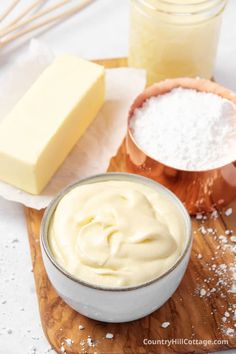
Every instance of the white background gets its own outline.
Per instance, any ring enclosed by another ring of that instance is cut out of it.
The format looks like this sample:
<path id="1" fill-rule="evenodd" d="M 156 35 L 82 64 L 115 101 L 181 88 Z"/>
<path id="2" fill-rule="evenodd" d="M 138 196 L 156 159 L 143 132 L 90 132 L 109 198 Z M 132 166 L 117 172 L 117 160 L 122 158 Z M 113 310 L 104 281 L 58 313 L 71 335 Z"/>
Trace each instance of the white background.
<path id="1" fill-rule="evenodd" d="M 36 353 L 43 354 L 50 348 L 42 332 L 37 306 L 27 234 L 23 211 L 23 208 L 19 205 L 0 199 L 0 354 L 26 354 L 31 353 L 34 345 L 37 349 Z M 128 0 L 97 0 L 94 4 L 72 18 L 63 23 L 53 27 L 48 31 L 37 32 L 39 38 L 54 49 L 56 53 L 66 52 L 93 59 L 119 57 L 127 56 L 128 44 Z M 215 74 L 216 80 L 236 91 L 236 0 L 230 0 L 224 18 Z M 0 53 L 0 71 L 4 69 L 4 64 L 10 60 L 16 49 L 16 44 Z M 0 11 L 10 4 L 10 0 L 0 0 Z M 23 40 L 18 42 L 19 49 L 24 50 L 25 42 L 31 37 L 29 36 Z M 29 3 L 33 0 L 21 0 L 21 7 Z M 15 10 L 15 15 L 20 11 L 20 7 Z M 19 242 L 14 242 L 15 238 Z M 55 0 L 50 3 L 55 3 Z"/>

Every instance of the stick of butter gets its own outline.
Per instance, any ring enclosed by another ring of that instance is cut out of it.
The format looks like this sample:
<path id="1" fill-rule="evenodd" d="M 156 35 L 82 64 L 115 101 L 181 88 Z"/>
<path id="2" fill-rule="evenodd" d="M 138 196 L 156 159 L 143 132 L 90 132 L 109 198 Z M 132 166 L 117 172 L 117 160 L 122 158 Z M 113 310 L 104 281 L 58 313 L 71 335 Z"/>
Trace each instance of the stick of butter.
<path id="1" fill-rule="evenodd" d="M 0 125 L 0 179 L 25 191 L 34 194 L 39 194 L 44 188 L 75 144 L 95 117 L 104 102 L 105 87 L 104 78 L 104 67 L 72 56 L 63 56 L 57 58 L 40 76 Z"/>

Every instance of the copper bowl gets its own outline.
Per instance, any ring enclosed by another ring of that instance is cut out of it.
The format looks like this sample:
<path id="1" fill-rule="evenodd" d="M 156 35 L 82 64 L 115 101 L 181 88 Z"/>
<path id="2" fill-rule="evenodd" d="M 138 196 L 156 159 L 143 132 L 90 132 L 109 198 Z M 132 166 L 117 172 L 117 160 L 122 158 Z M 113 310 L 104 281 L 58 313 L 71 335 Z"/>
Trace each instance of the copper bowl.
<path id="1" fill-rule="evenodd" d="M 164 94 L 178 87 L 193 89 L 203 92 L 208 92 L 216 94 L 231 101 L 236 104 L 236 94 L 230 91 L 216 83 L 208 80 L 184 78 L 170 79 L 158 83 L 148 88 L 141 94 L 136 99 L 130 109 L 128 121 L 128 129 L 126 139 L 126 167 L 129 172 L 139 174 L 154 179 L 175 193 L 185 205 L 191 215 L 200 212 L 210 212 L 220 206 L 225 206 L 236 197 L 236 161 L 233 161 L 221 167 L 208 170 L 195 171 L 181 170 L 165 164 L 152 158 L 140 148 L 133 137 L 132 130 L 130 123 L 135 109 L 141 107 L 145 100 L 151 97 Z"/>

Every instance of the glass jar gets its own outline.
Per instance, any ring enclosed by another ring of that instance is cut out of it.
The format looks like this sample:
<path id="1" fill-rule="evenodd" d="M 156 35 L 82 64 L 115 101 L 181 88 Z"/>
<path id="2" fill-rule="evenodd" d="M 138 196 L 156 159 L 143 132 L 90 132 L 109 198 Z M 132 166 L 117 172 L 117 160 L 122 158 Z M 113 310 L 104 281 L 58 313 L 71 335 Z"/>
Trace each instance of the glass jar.
<path id="1" fill-rule="evenodd" d="M 220 29 L 221 17 L 226 4 L 227 0 L 130 0 L 130 36 L 129 59 L 129 66 L 147 69 L 148 84 L 168 78 L 181 77 L 185 76 L 192 77 L 212 78 Z"/>

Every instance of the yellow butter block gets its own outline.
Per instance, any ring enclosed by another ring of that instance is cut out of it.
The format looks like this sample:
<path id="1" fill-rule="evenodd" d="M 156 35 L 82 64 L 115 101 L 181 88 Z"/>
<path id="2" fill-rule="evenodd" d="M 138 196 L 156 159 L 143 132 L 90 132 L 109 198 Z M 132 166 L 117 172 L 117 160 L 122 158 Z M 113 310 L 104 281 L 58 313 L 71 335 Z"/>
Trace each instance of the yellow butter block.
<path id="1" fill-rule="evenodd" d="M 104 77 L 104 67 L 72 56 L 63 56 L 57 58 L 40 76 L 34 84 L 13 109 L 0 125 L 0 179 L 23 190 L 33 194 L 39 194 L 44 188 L 70 151 L 92 121 L 103 104 L 105 88 Z"/>

